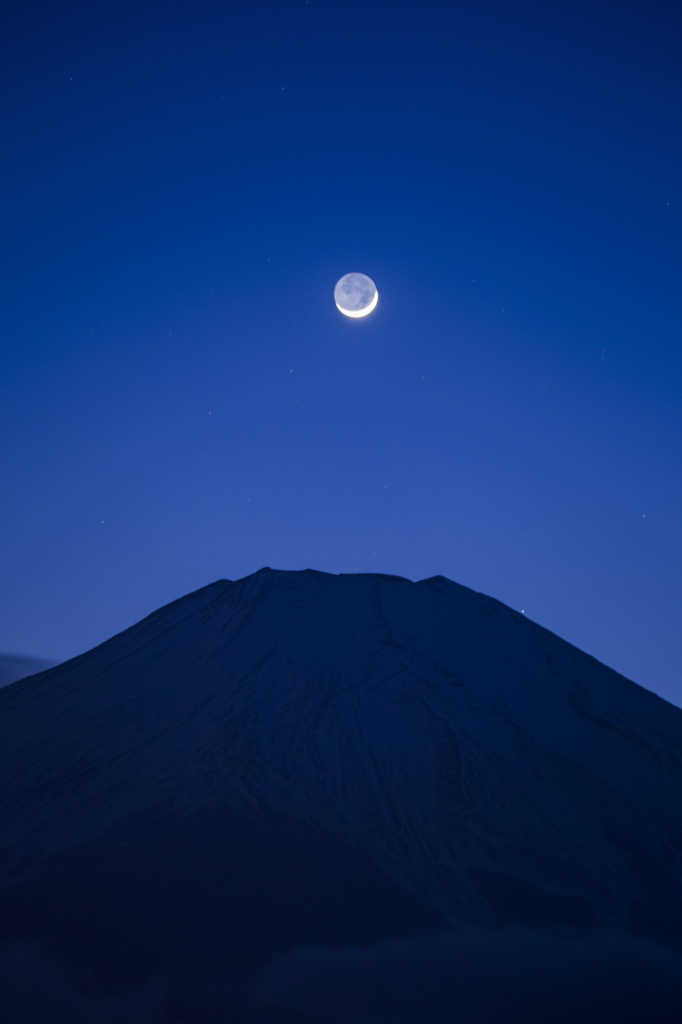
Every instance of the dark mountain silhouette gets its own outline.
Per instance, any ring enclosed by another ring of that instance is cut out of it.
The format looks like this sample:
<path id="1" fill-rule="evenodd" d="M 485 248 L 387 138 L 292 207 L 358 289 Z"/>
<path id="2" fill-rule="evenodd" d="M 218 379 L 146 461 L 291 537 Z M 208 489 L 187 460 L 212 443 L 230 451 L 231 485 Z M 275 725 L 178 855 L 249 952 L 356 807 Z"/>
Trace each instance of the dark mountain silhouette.
<path id="1" fill-rule="evenodd" d="M 583 930 L 604 928 L 651 938 L 675 948 L 682 934 L 682 712 L 506 607 L 439 576 L 416 583 L 386 575 L 334 575 L 264 570 L 237 582 L 219 581 L 169 605 L 87 654 L 0 691 L 0 942 L 30 944 L 58 962 L 66 972 L 110 991 L 169 977 L 176 1008 L 198 977 L 221 971 L 237 1006 L 247 979 L 274 953 L 300 944 L 359 945 L 427 935 L 466 923 Z"/>

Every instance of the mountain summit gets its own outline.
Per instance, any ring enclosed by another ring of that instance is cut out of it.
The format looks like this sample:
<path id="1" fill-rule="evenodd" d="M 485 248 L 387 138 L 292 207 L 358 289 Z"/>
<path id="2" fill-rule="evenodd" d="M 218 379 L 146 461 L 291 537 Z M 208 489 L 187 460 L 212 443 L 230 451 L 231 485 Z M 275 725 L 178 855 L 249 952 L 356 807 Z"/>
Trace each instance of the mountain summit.
<path id="1" fill-rule="evenodd" d="M 248 969 L 276 949 L 297 942 L 365 942 L 423 933 L 463 922 L 622 929 L 671 942 L 682 933 L 682 711 L 614 672 L 504 605 L 439 576 L 417 582 L 380 574 L 339 575 L 264 569 L 237 582 L 219 581 L 166 606 L 96 649 L 0 691 L 0 939 L 37 942 L 110 982 L 131 982 L 201 959 L 236 957 Z"/>

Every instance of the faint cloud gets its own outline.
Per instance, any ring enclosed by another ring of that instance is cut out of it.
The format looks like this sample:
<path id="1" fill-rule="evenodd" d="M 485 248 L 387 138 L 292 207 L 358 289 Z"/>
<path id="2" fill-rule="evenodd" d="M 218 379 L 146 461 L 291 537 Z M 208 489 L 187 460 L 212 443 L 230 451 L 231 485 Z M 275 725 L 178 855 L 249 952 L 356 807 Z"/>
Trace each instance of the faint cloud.
<path id="1" fill-rule="evenodd" d="M 392 941 L 365 948 L 331 949 L 313 946 L 297 948 L 274 957 L 253 979 L 248 1000 L 254 1021 L 302 1020 L 309 1024 L 383 1024 L 522 1024 L 623 1024 L 669 1024 L 682 1019 L 682 960 L 669 950 L 621 934 L 567 936 L 520 929 L 471 929 L 410 941 Z"/>

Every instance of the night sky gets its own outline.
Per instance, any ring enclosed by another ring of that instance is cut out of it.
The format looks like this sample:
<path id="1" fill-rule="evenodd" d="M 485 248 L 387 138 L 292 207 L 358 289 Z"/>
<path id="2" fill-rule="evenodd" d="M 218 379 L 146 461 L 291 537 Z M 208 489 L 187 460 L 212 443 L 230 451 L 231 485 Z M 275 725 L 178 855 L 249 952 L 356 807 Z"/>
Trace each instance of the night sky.
<path id="1" fill-rule="evenodd" d="M 296 0 L 33 3 L 5 4 L 0 61 L 3 115 L 0 376 L 0 651 L 65 659 L 96 645 L 165 603 L 220 578 L 236 579 L 262 568 L 391 573 L 417 579 L 440 574 L 505 602 L 637 682 L 682 705 L 682 377 L 680 293 L 682 182 L 682 20 L 676 2 L 435 2 L 431 0 Z M 367 319 L 348 320 L 334 308 L 333 285 L 349 270 L 369 274 L 379 287 L 379 306 Z"/>

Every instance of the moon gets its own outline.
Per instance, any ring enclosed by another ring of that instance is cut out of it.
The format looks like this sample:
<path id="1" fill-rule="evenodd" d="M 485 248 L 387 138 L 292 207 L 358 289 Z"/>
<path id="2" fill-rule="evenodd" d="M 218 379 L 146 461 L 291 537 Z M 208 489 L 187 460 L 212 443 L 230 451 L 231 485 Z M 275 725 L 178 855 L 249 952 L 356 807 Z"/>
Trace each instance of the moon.
<path id="1" fill-rule="evenodd" d="M 354 272 L 347 274 L 340 278 L 334 289 L 334 297 L 335 303 L 340 312 L 349 317 L 355 318 L 364 317 L 373 311 L 378 301 L 378 292 L 374 283 L 366 274 Z"/>

